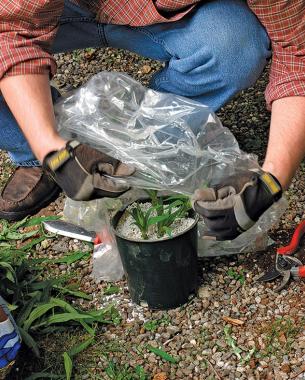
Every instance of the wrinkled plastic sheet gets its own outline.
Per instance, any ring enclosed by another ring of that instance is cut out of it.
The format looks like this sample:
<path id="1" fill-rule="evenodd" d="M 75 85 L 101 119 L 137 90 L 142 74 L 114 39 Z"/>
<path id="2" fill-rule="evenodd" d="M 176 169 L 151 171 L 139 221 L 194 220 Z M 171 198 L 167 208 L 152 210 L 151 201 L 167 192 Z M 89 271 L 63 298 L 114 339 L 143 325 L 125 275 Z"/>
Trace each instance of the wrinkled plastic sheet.
<path id="1" fill-rule="evenodd" d="M 162 93 L 148 89 L 127 75 L 118 73 L 101 72 L 90 79 L 87 84 L 74 91 L 67 97 L 59 101 L 55 108 L 59 132 L 66 138 L 74 138 L 136 167 L 137 171 L 129 180 L 129 184 L 135 187 L 165 189 L 191 195 L 197 187 L 218 183 L 223 177 L 248 168 L 258 168 L 256 156 L 242 153 L 235 138 L 228 128 L 223 127 L 220 121 L 208 107 L 189 99 L 172 94 Z"/>
<path id="2" fill-rule="evenodd" d="M 65 203 L 64 212 L 64 219 L 72 223 L 80 226 L 90 231 L 95 231 L 103 243 L 94 245 L 94 248 L 92 258 L 92 271 L 91 275 L 96 282 L 105 281 L 109 281 L 111 282 L 120 280 L 123 276 L 124 273 L 122 264 L 115 239 L 111 229 L 110 222 L 111 215 L 118 209 L 121 207 L 122 203 L 119 199 L 107 199 L 107 198 L 89 201 L 90 202 L 78 202 L 67 198 Z"/>
<path id="3" fill-rule="evenodd" d="M 219 119 L 208 107 L 187 98 L 171 94 L 158 92 L 146 88 L 126 74 L 119 73 L 101 72 L 93 77 L 84 85 L 59 101 L 55 107 L 58 129 L 61 135 L 68 139 L 76 139 L 137 168 L 135 174 L 127 179 L 128 185 L 138 188 L 151 188 L 183 193 L 190 196 L 197 188 L 218 184 L 222 179 L 245 169 L 259 169 L 256 156 L 242 152 L 235 138 L 228 128 L 223 127 Z M 263 223 L 256 223 L 254 227 L 231 242 L 219 242 L 203 241 L 199 237 L 199 255 L 209 255 L 229 254 L 256 250 L 256 241 L 265 241 L 265 246 L 271 241 L 267 239 L 266 232 L 280 217 L 286 207 L 285 200 L 276 204 L 264 214 Z M 203 235 L 204 227 L 202 222 L 199 228 Z M 127 181 L 122 178 L 118 181 Z M 261 237 L 265 235 L 265 240 Z"/>

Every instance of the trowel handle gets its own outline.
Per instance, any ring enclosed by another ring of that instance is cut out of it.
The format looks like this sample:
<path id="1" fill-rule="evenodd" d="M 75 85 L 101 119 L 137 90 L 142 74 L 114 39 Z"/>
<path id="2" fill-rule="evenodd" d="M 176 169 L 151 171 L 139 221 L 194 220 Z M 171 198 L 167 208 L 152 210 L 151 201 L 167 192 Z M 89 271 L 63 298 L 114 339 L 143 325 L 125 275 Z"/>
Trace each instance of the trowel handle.
<path id="1" fill-rule="evenodd" d="M 92 240 L 94 241 L 92 241 L 94 245 L 97 245 L 102 243 L 102 241 L 100 237 L 98 236 L 100 235 L 96 235 L 96 237 Z"/>

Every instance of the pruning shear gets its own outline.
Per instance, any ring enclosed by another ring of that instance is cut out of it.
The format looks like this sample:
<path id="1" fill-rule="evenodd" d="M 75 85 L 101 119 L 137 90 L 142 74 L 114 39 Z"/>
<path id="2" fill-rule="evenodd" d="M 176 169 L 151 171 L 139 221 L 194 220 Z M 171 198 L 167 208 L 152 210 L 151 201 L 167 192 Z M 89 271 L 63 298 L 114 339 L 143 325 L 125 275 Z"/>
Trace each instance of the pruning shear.
<path id="1" fill-rule="evenodd" d="M 297 227 L 294 232 L 292 238 L 290 242 L 287 246 L 282 246 L 277 249 L 275 263 L 273 267 L 259 278 L 258 281 L 265 282 L 271 281 L 279 277 L 282 277 L 282 281 L 280 285 L 274 291 L 281 291 L 287 284 L 291 278 L 294 280 L 299 280 L 305 277 L 305 265 L 297 258 L 293 256 L 299 249 L 300 243 L 305 234 L 305 221 L 302 221 Z"/>

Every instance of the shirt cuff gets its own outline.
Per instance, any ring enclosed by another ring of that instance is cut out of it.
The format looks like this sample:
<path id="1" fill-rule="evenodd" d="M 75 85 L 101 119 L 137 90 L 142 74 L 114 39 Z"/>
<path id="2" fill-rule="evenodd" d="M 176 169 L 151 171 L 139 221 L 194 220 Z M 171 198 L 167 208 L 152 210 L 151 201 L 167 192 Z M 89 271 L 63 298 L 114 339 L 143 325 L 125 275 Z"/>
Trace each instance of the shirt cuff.
<path id="1" fill-rule="evenodd" d="M 42 58 L 40 59 L 35 59 L 24 62 L 17 63 L 13 66 L 7 71 L 5 73 L 3 76 L 4 77 L 32 74 L 49 74 L 51 79 L 55 75 L 57 67 L 55 60 L 51 58 Z"/>
<path id="2" fill-rule="evenodd" d="M 274 101 L 285 97 L 304 96 L 305 98 L 305 77 L 304 80 L 297 80 L 285 81 L 285 83 L 277 84 L 269 83 L 266 89 L 265 93 L 265 97 L 267 105 L 268 110 L 271 110 L 273 100 Z"/>

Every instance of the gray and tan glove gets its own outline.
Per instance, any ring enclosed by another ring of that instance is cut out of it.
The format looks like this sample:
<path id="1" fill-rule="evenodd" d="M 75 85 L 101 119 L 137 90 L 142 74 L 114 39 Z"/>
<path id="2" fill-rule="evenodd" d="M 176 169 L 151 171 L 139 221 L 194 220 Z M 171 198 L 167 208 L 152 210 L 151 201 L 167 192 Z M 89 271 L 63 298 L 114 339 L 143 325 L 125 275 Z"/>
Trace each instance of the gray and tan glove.
<path id="1" fill-rule="evenodd" d="M 63 149 L 48 154 L 43 161 L 43 168 L 63 190 L 69 198 L 76 200 L 90 200 L 105 197 L 116 197 L 128 190 L 128 187 L 108 177 L 108 176 L 117 177 L 126 177 L 132 175 L 135 169 L 97 150 L 77 141 L 69 141 Z"/>
<path id="2" fill-rule="evenodd" d="M 196 190 L 193 199 L 194 208 L 196 212 L 202 216 L 206 225 L 208 230 L 205 236 L 221 240 L 232 240 L 255 224 L 259 218 L 272 204 L 280 199 L 282 195 L 282 188 L 279 182 L 274 176 L 269 173 L 263 172 L 259 173 L 252 171 L 245 171 L 230 177 L 215 187 Z"/>

